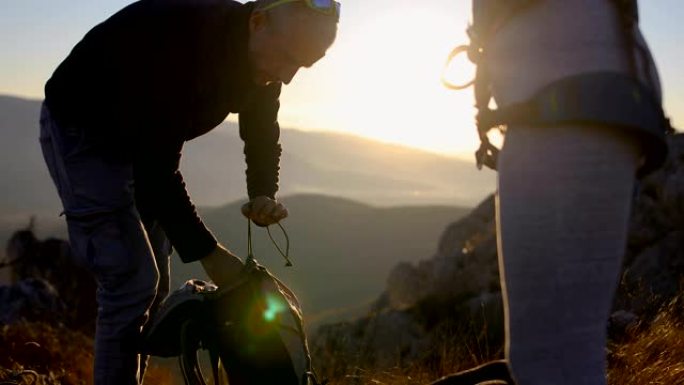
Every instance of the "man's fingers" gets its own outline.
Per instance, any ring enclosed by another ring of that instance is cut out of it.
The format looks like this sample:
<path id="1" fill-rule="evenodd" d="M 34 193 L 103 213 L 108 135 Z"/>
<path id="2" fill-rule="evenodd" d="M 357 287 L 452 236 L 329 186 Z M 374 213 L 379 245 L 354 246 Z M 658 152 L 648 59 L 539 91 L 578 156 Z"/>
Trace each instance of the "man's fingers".
<path id="1" fill-rule="evenodd" d="M 243 205 L 241 210 L 243 215 L 255 222 L 257 225 L 264 226 L 275 223 L 287 217 L 289 213 L 282 203 L 276 201 L 270 198 L 264 197 L 258 197 Z"/>
<path id="2" fill-rule="evenodd" d="M 287 217 L 289 213 L 287 209 L 285 208 L 283 204 L 279 203 L 278 203 L 274 209 L 271 214 L 272 219 L 273 218 L 274 222 L 277 222 Z"/>
<path id="3" fill-rule="evenodd" d="M 245 217 L 250 218 L 251 210 L 251 202 L 252 201 L 248 202 L 243 205 L 242 204 L 241 211 L 242 213 Z"/>
<path id="4" fill-rule="evenodd" d="M 270 217 L 272 212 L 276 206 L 276 202 L 270 199 L 264 199 L 262 200 L 257 200 L 253 206 L 253 210 L 255 217 L 259 219 L 262 222 L 267 222 Z"/>

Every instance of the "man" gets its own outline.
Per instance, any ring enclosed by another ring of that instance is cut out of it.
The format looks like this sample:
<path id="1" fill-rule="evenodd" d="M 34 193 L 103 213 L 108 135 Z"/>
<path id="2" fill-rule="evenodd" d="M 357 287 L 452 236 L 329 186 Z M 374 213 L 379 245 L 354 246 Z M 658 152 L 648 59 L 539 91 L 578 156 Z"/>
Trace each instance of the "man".
<path id="1" fill-rule="evenodd" d="M 142 328 L 151 309 L 168 293 L 170 244 L 175 248 L 184 263 L 200 260 L 209 277 L 220 286 L 231 281 L 242 268 L 241 260 L 219 244 L 198 216 L 185 189 L 179 165 L 183 142 L 204 134 L 222 122 L 229 113 L 239 113 L 240 135 L 245 143 L 249 202 L 242 207 L 243 214 L 259 225 L 269 225 L 287 217 L 287 210 L 276 198 L 280 150 L 277 117 L 281 84 L 288 84 L 301 67 L 309 67 L 322 58 L 335 39 L 340 5 L 332 0 L 263 0 L 242 4 L 229 0 L 143 0 L 133 3 L 91 30 L 75 47 L 46 84 L 46 97 L 41 116 L 41 145 L 48 168 L 61 198 L 75 255 L 97 278 L 98 315 L 95 342 L 95 384 L 141 384 L 146 360 L 137 353 Z"/>

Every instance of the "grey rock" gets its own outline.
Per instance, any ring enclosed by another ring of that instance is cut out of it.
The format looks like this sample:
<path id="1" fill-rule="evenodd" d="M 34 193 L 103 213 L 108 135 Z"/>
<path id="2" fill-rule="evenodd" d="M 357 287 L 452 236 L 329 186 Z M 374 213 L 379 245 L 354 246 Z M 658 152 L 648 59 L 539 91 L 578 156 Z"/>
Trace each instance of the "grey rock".
<path id="1" fill-rule="evenodd" d="M 439 346 L 443 330 L 455 324 L 468 325 L 466 333 L 486 331 L 491 351 L 499 350 L 503 341 L 503 311 L 498 270 L 494 202 L 494 196 L 490 196 L 466 217 L 448 226 L 442 234 L 436 255 L 416 264 L 403 263 L 392 271 L 387 281 L 387 289 L 373 307 L 373 314 L 351 323 L 324 326 L 313 338 L 319 352 L 326 352 L 326 347 L 347 357 L 361 357 L 370 361 L 395 366 L 398 358 L 405 359 L 421 356 L 419 349 Z M 684 148 L 684 133 L 668 137 L 670 149 L 668 160 L 662 168 L 640 181 L 635 191 L 634 206 L 629 230 L 627 251 L 624 260 L 624 271 L 609 324 L 611 338 L 620 338 L 628 328 L 638 322 L 646 322 L 654 316 L 660 308 L 682 294 L 684 278 Z M 463 334 L 462 339 L 467 340 L 470 336 Z"/>
<path id="2" fill-rule="evenodd" d="M 28 278 L 11 285 L 0 286 L 0 324 L 9 324 L 17 322 L 21 320 L 38 321 L 51 321 L 64 312 L 65 306 L 54 287 L 48 282 L 42 279 Z"/>

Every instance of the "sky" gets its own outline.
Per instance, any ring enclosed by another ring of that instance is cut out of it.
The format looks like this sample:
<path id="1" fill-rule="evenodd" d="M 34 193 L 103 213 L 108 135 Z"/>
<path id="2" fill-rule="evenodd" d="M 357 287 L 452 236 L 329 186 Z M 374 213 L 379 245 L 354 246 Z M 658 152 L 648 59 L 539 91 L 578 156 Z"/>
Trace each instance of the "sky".
<path id="1" fill-rule="evenodd" d="M 470 16 L 470 0 L 342 0 L 342 14 L 337 41 L 322 60 L 313 67 L 300 72 L 290 85 L 284 87 L 281 102 L 280 121 L 282 126 L 310 130 L 328 130 L 356 134 L 388 142 L 403 144 L 444 154 L 470 158 L 478 143 L 473 122 L 472 94 L 470 90 L 459 92 L 447 90 L 441 86 L 440 75 L 447 55 L 454 46 L 467 42 L 465 32 Z M 42 100 L 44 84 L 59 63 L 90 28 L 131 2 L 131 0 L 3 0 L 0 10 L 0 93 Z M 684 18 L 683 0 L 641 0 L 642 30 L 654 53 L 664 87 L 665 109 L 676 125 L 684 125 L 684 51 L 684 26 L 679 25 Z M 464 78 L 473 71 L 466 64 L 462 69 Z"/>

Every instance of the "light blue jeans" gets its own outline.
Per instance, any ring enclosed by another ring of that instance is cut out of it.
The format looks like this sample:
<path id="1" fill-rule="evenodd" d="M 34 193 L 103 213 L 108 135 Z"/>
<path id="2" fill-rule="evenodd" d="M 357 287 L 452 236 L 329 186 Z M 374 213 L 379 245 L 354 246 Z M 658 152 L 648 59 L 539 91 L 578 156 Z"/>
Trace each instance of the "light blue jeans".
<path id="1" fill-rule="evenodd" d="M 142 328 L 151 312 L 169 291 L 169 259 L 171 247 L 162 229 L 154 223 L 144 227 L 135 205 L 133 167 L 130 162 L 116 162 L 103 157 L 84 131 L 70 127 L 62 127 L 56 123 L 47 107 L 43 105 L 40 120 L 40 142 L 46 163 L 64 207 L 71 246 L 77 259 L 93 273 L 98 284 L 97 294 L 98 310 L 95 341 L 94 374 L 95 385 L 141 385 L 147 359 L 138 354 Z"/>

